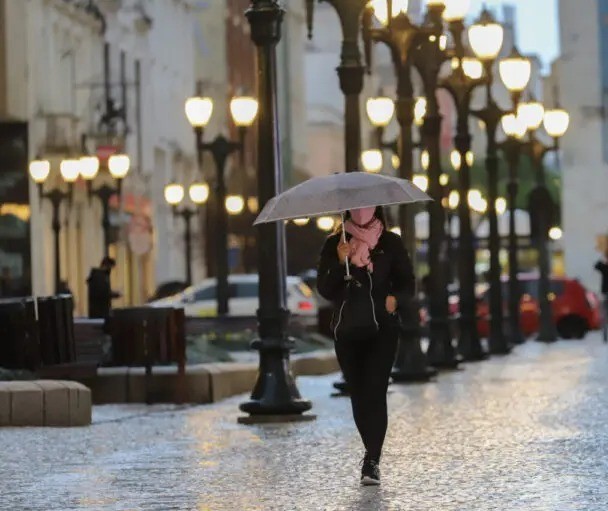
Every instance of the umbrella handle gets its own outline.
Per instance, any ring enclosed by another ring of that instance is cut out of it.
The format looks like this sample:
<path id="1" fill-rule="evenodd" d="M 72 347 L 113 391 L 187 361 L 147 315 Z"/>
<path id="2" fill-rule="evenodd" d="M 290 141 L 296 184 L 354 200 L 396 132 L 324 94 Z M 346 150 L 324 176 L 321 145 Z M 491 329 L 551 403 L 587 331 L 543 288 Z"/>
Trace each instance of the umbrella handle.
<path id="1" fill-rule="evenodd" d="M 346 239 L 345 222 L 344 213 L 341 213 L 342 229 L 342 238 L 344 243 L 347 243 Z M 350 270 L 348 256 L 347 256 L 345 260 L 346 268 L 346 280 L 350 280 L 351 276 L 350 274 Z"/>

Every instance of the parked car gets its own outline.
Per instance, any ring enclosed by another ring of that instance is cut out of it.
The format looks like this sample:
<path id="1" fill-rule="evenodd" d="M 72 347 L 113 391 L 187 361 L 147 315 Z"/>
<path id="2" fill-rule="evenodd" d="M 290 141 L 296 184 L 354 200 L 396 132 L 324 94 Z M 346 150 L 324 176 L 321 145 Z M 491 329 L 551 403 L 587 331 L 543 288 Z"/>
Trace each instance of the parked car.
<path id="1" fill-rule="evenodd" d="M 181 292 L 188 287 L 187 283 L 180 281 L 170 281 L 159 285 L 156 290 L 154 294 L 149 301 L 151 302 L 163 299 L 174 295 Z"/>
<path id="2" fill-rule="evenodd" d="M 217 283 L 216 278 L 205 280 L 198 284 L 170 297 L 152 302 L 148 305 L 155 307 L 180 306 L 184 308 L 187 317 L 215 317 L 217 313 Z M 230 275 L 228 279 L 229 285 L 229 316 L 248 317 L 255 316 L 259 305 L 258 296 L 259 282 L 257 274 L 246 274 L 244 275 Z M 288 276 L 287 281 L 287 307 L 293 315 L 310 320 L 311 325 L 316 324 L 318 307 L 312 291 L 303 281 L 300 277 Z"/>
<path id="3" fill-rule="evenodd" d="M 566 339 L 582 339 L 588 331 L 600 329 L 601 306 L 598 297 L 593 293 L 587 290 L 578 280 L 565 277 L 550 277 L 550 297 L 554 320 L 560 337 Z M 525 336 L 531 336 L 539 330 L 540 308 L 538 298 L 538 289 L 539 279 L 537 274 L 520 274 L 519 279 L 521 289 L 520 312 L 520 325 Z M 489 290 L 485 290 L 480 297 L 477 310 L 478 318 L 478 329 L 481 336 L 486 337 L 489 333 Z M 508 277 L 502 277 L 504 308 L 507 314 Z"/>

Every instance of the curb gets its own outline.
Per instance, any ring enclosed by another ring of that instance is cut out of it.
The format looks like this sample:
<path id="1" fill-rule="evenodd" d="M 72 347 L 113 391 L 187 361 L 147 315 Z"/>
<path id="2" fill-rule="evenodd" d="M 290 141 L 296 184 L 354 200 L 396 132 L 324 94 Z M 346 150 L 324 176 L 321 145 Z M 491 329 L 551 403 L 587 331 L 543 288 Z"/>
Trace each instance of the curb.
<path id="1" fill-rule="evenodd" d="M 164 366 L 154 367 L 151 374 L 147 376 L 143 367 L 118 367 L 98 368 L 95 376 L 77 379 L 91 389 L 93 402 L 97 404 L 140 403 L 187 403 L 202 404 L 213 403 L 229 397 L 251 391 L 257 379 L 258 363 L 240 363 L 228 362 L 224 363 L 201 364 L 186 366 L 186 373 L 181 378 L 175 366 Z M 339 371 L 339 367 L 333 350 L 321 350 L 310 353 L 295 355 L 290 360 L 293 376 L 314 376 L 328 374 Z"/>
<path id="2" fill-rule="evenodd" d="M 71 427 L 90 425 L 92 408 L 91 391 L 81 383 L 70 381 L 40 380 L 20 381 L 0 382 L 0 426 Z"/>

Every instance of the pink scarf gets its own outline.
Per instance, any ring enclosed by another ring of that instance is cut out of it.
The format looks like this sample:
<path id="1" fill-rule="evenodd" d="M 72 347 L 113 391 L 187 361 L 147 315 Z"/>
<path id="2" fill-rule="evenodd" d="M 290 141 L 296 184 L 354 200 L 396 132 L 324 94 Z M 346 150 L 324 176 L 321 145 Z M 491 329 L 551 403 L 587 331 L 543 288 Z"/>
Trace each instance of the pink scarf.
<path id="1" fill-rule="evenodd" d="M 349 242 L 350 248 L 350 257 L 352 264 L 358 267 L 367 269 L 368 271 L 373 272 L 373 264 L 371 260 L 370 251 L 375 248 L 384 229 L 381 221 L 374 218 L 375 208 L 363 208 L 356 210 L 352 210 L 351 213 L 352 220 L 345 221 L 345 231 L 352 236 Z"/>

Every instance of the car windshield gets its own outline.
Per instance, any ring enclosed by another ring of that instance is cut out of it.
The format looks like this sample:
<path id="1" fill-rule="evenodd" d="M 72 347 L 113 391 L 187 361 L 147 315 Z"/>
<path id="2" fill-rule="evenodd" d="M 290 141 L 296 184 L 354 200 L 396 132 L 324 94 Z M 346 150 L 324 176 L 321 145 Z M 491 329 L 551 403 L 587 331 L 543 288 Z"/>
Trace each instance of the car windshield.
<path id="1" fill-rule="evenodd" d="M 239 283 L 229 285 L 229 292 L 230 298 L 258 298 L 258 282 L 241 282 Z"/>
<path id="2" fill-rule="evenodd" d="M 201 301 L 216 300 L 216 287 L 217 286 L 213 285 L 199 289 L 187 294 L 186 295 L 183 300 L 184 303 L 198 302 Z"/>

